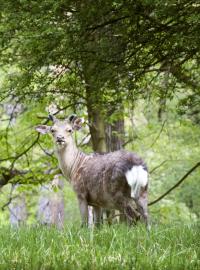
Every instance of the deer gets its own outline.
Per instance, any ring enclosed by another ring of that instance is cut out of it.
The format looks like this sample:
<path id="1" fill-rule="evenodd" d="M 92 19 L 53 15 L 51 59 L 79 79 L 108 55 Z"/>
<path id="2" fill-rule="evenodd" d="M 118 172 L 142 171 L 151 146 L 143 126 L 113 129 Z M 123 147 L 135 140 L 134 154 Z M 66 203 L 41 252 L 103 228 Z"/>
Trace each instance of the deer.
<path id="1" fill-rule="evenodd" d="M 53 114 L 49 114 L 49 119 L 54 123 L 50 126 L 46 125 L 39 125 L 34 128 L 41 134 L 51 133 L 55 147 L 55 152 L 58 160 L 59 166 L 65 178 L 68 179 L 77 197 L 81 216 L 82 224 L 88 226 L 88 206 L 93 206 L 94 224 L 98 226 L 101 222 L 101 209 L 117 210 L 124 215 L 131 224 L 140 220 L 148 226 L 148 172 L 147 167 L 143 159 L 136 154 L 125 150 L 120 150 L 103 154 L 94 153 L 88 154 L 83 153 L 76 145 L 73 136 L 74 131 L 81 130 L 83 120 L 74 114 L 63 120 L 59 120 Z"/>

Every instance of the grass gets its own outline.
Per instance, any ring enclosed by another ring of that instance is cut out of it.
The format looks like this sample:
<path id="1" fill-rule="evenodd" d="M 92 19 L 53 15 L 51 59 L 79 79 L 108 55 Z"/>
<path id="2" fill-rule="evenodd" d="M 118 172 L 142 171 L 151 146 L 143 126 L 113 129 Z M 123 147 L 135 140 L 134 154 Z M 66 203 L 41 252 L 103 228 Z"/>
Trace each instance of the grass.
<path id="1" fill-rule="evenodd" d="M 188 269 L 200 269 L 199 234 L 199 224 L 187 226 L 182 225 L 154 226 L 149 236 L 144 227 L 140 226 L 131 228 L 124 225 L 103 226 L 101 229 L 90 229 L 74 227 L 67 227 L 63 230 L 57 230 L 56 228 L 36 227 L 23 227 L 19 228 L 3 227 L 0 228 L 0 269 L 17 269 L 21 270 L 26 269 L 68 269 L 138 269 L 146 269 L 150 270 L 163 269 Z"/>

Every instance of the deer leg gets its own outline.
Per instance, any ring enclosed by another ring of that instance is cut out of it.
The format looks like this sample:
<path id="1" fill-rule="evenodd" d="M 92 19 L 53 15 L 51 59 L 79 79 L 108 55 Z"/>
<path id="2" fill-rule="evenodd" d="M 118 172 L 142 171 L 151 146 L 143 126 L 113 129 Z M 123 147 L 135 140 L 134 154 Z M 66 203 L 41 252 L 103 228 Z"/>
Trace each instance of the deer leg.
<path id="1" fill-rule="evenodd" d="M 124 198 L 118 198 L 118 209 L 122 215 L 123 213 L 125 217 L 124 220 L 126 220 L 128 224 L 136 224 L 139 218 L 139 214 L 137 210 L 137 206 L 135 202 L 132 198 L 122 197 Z"/>
<path id="2" fill-rule="evenodd" d="M 98 227 L 102 222 L 102 209 L 99 207 L 95 206 L 93 207 L 94 219 L 94 225 Z"/>
<path id="3" fill-rule="evenodd" d="M 112 225 L 112 219 L 114 215 L 115 211 L 113 210 L 104 209 L 103 211 L 104 215 L 104 219 L 105 219 L 109 226 Z"/>
<path id="4" fill-rule="evenodd" d="M 124 209 L 124 213 L 127 221 L 129 225 L 136 224 L 139 219 L 139 214 L 136 209 L 136 205 L 133 199 L 129 199 L 128 201 L 127 199 Z"/>
<path id="5" fill-rule="evenodd" d="M 148 203 L 147 194 L 147 190 L 146 190 L 144 191 L 143 191 L 138 200 L 135 201 L 137 206 L 138 211 L 141 215 L 142 220 L 146 225 L 149 230 L 148 210 Z"/>
<path id="6" fill-rule="evenodd" d="M 121 223 L 126 223 L 127 222 L 127 218 L 125 214 L 126 213 L 124 213 L 120 211 L 119 214 L 120 214 L 119 221 Z"/>
<path id="7" fill-rule="evenodd" d="M 90 227 L 90 229 L 93 225 L 93 215 L 94 217 L 93 212 L 93 207 L 92 206 L 88 206 L 88 227 Z"/>
<path id="8" fill-rule="evenodd" d="M 86 200 L 78 198 L 79 204 L 79 208 L 81 216 L 82 224 L 82 226 L 88 226 L 88 204 Z"/>

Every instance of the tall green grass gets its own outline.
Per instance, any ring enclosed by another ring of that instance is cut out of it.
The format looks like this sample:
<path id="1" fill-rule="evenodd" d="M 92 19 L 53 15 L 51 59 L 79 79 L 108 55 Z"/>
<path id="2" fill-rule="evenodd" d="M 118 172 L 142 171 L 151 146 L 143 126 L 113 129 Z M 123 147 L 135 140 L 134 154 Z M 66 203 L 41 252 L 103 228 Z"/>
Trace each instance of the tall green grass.
<path id="1" fill-rule="evenodd" d="M 140 226 L 131 228 L 124 225 L 103 226 L 99 229 L 90 229 L 75 227 L 67 227 L 63 230 L 58 230 L 55 228 L 39 227 L 23 227 L 19 228 L 1 227 L 0 232 L 0 269 L 17 269 L 21 270 L 26 269 L 121 269 L 146 269 L 150 270 L 163 269 L 200 269 L 200 257 L 199 246 L 200 242 L 199 231 L 199 225 L 195 224 L 190 226 L 179 225 L 157 226 L 152 227 L 149 236 L 144 227 Z"/>

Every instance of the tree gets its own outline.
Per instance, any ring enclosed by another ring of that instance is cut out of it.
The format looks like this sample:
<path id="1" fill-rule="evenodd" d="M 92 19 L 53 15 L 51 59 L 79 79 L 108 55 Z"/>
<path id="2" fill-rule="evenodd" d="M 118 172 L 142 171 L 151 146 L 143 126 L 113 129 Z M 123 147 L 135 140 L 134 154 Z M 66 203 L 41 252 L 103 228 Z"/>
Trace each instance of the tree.
<path id="1" fill-rule="evenodd" d="M 34 112 L 33 107 L 40 101 L 45 102 L 38 106 L 40 113 L 39 117 L 46 118 L 41 112 L 45 108 L 44 104 L 56 100 L 60 106 L 60 112 L 70 109 L 87 111 L 89 121 L 93 147 L 95 151 L 102 152 L 106 150 L 106 121 L 109 114 L 109 119 L 117 117 L 112 124 L 115 132 L 114 122 L 118 123 L 122 119 L 118 111 L 130 102 L 134 105 L 141 96 L 148 101 L 151 97 L 161 99 L 165 96 L 166 104 L 175 94 L 182 100 L 181 94 L 185 91 L 196 100 L 199 90 L 199 82 L 198 71 L 200 40 L 199 36 L 200 8 L 198 1 L 162 1 L 158 0 L 116 1 L 56 1 L 50 0 L 38 2 L 34 1 L 9 1 L 1 1 L 1 24 L 0 28 L 1 36 L 1 63 L 6 71 L 1 89 L 1 101 L 13 98 L 16 103 L 31 102 L 25 107 L 24 119 L 28 119 L 28 113 Z M 33 134 L 27 134 L 26 140 L 31 144 L 22 143 L 21 137 L 17 142 L 21 149 L 10 148 L 2 153 L 1 161 L 11 176 L 15 165 L 19 167 L 18 171 L 24 170 L 24 160 L 27 153 L 37 145 L 39 147 L 41 139 Z M 163 87 L 159 80 L 168 75 L 167 93 L 163 91 Z M 37 167 L 35 163 L 31 171 L 42 172 L 44 168 Z M 4 141 L 7 136 L 4 129 L 1 133 Z M 39 120 L 34 114 L 33 125 Z M 31 173 L 30 170 L 25 176 L 26 182 Z M 38 165 L 41 161 L 45 164 L 44 159 L 38 157 Z M 51 164 L 55 165 L 50 156 L 44 158 L 51 160 Z M 38 172 L 37 176 L 41 181 L 41 176 Z M 44 148 L 44 152 L 49 152 Z M 49 163 L 45 163 L 47 168 Z"/>

